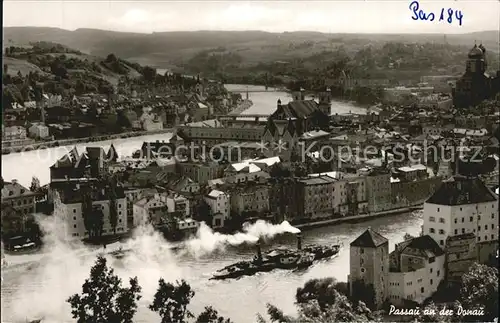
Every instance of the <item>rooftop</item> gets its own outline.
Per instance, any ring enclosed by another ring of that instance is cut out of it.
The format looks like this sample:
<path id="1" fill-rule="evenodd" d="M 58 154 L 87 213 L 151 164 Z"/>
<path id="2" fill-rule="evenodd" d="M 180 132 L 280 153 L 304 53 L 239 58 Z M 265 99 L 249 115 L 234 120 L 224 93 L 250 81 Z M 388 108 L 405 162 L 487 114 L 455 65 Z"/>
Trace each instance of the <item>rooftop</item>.
<path id="1" fill-rule="evenodd" d="M 425 203 L 453 206 L 456 205 L 477 204 L 477 203 L 494 202 L 499 198 L 478 178 L 468 178 L 460 176 L 455 176 L 445 181 L 444 181 L 434 194 Z"/>
<path id="2" fill-rule="evenodd" d="M 370 228 L 366 230 L 357 238 L 349 245 L 352 247 L 358 247 L 375 248 L 380 246 L 386 243 L 388 243 L 388 239 L 383 236 Z"/>
<path id="3" fill-rule="evenodd" d="M 317 177 L 312 177 L 305 179 L 301 179 L 297 181 L 301 183 L 302 183 L 306 185 L 322 185 L 326 184 L 333 183 L 336 181 L 335 179 L 329 176 L 321 176 L 321 175 Z"/>
<path id="4" fill-rule="evenodd" d="M 14 180 L 13 182 L 5 182 L 3 187 L 1 191 L 1 197 L 2 199 L 9 198 L 15 198 L 23 196 L 32 196 L 37 194 L 33 192 L 32 192 L 27 188 L 18 183 Z"/>
<path id="5" fill-rule="evenodd" d="M 217 190 L 212 190 L 208 195 L 209 197 L 216 198 L 220 196 L 225 194 L 224 192 Z"/>
<path id="6" fill-rule="evenodd" d="M 403 251 L 411 249 L 413 253 L 416 251 L 427 257 L 435 257 L 443 255 L 444 251 L 440 248 L 436 241 L 428 235 L 424 235 L 405 241 L 398 245 L 398 250 Z"/>

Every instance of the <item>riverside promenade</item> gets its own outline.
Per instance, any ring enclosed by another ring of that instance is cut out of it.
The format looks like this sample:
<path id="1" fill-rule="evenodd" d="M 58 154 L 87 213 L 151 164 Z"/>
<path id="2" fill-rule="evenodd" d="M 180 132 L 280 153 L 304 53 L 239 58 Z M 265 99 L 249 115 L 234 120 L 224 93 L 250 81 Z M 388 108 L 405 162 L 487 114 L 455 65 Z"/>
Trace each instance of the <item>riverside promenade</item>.
<path id="1" fill-rule="evenodd" d="M 331 219 L 311 222 L 299 224 L 292 225 L 297 228 L 304 229 L 310 229 L 329 225 L 349 222 L 353 222 L 353 223 L 365 221 L 373 218 L 377 218 L 392 215 L 407 213 L 417 210 L 423 209 L 423 204 L 418 205 L 394 209 L 377 212 L 347 216 Z"/>

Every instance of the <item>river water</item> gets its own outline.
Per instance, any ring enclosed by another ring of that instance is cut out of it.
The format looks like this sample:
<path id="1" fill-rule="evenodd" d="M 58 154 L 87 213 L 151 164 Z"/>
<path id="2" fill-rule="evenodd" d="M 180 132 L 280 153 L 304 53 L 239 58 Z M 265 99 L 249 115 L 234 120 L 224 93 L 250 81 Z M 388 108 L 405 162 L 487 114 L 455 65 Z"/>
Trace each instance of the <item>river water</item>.
<path id="1" fill-rule="evenodd" d="M 349 263 L 349 244 L 368 227 L 378 231 L 390 240 L 390 248 L 394 249 L 394 244 L 402 241 L 405 233 L 418 235 L 423 218 L 419 212 L 409 214 L 395 215 L 356 224 L 343 224 L 315 229 L 304 232 L 304 243 L 331 244 L 341 242 L 343 246 L 338 257 L 318 263 L 303 272 L 275 271 L 228 281 L 208 281 L 214 271 L 236 261 L 253 257 L 254 251 L 251 247 L 230 248 L 222 252 L 206 255 L 200 259 L 185 255 L 175 255 L 159 248 L 166 243 L 148 235 L 139 237 L 140 247 L 135 254 L 136 258 L 114 263 L 117 272 L 126 282 L 128 277 L 137 276 L 143 289 L 143 297 L 136 318 L 136 322 L 158 322 L 158 316 L 147 309 L 147 303 L 151 301 L 160 276 L 169 281 L 184 278 L 191 284 L 196 293 L 190 309 L 196 314 L 203 310 L 203 306 L 212 305 L 223 315 L 229 317 L 236 322 L 255 322 L 256 313 L 265 313 L 267 302 L 279 307 L 289 314 L 295 314 L 294 300 L 295 290 L 311 278 L 333 277 L 346 282 Z M 26 318 L 44 317 L 50 322 L 71 322 L 69 305 L 64 300 L 73 293 L 81 292 L 81 285 L 88 276 L 93 257 L 74 257 L 73 252 L 60 247 L 50 250 L 48 255 L 6 256 L 10 264 L 44 261 L 39 268 L 28 270 L 27 266 L 2 270 L 2 322 L 25 322 Z M 33 151 L 2 156 L 2 175 L 5 180 L 17 179 L 21 184 L 29 186 L 33 175 L 37 175 L 43 185 L 49 182 L 49 166 L 73 147 L 60 147 L 41 151 Z M 254 105 L 244 113 L 253 114 L 269 113 L 274 109 L 277 99 L 287 102 L 289 97 L 287 93 L 279 92 L 254 93 L 249 95 Z M 114 145 L 120 156 L 129 155 L 145 141 L 168 139 L 168 134 L 113 140 Z M 279 246 L 295 247 L 295 236 L 284 234 L 263 245 L 263 250 Z M 339 102 L 332 104 L 332 111 L 338 113 L 359 112 L 363 109 Z M 112 142 L 99 142 L 106 150 Z M 75 145 L 81 150 L 86 144 Z"/>

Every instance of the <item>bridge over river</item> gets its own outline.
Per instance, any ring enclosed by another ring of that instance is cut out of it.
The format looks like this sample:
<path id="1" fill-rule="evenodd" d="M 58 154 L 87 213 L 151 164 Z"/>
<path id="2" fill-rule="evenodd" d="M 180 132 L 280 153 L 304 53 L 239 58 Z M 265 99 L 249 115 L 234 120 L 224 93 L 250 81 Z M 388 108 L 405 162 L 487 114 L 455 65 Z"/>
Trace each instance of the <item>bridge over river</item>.
<path id="1" fill-rule="evenodd" d="M 235 93 L 256 93 L 275 92 L 287 92 L 287 89 L 283 88 L 269 88 L 265 89 L 255 88 L 232 88 L 228 91 Z"/>
<path id="2" fill-rule="evenodd" d="M 217 114 L 219 115 L 214 115 L 215 119 L 221 120 L 222 119 L 230 119 L 234 120 L 239 119 L 243 120 L 250 119 L 256 119 L 263 118 L 267 119 L 268 118 L 270 114 L 242 114 L 238 115 L 228 114 Z"/>

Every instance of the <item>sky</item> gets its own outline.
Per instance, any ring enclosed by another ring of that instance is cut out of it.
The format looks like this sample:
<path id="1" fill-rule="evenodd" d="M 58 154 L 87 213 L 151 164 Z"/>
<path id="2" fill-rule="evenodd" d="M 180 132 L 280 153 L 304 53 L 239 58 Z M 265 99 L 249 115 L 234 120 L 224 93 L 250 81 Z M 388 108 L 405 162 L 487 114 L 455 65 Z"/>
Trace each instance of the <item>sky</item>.
<path id="1" fill-rule="evenodd" d="M 435 13 L 438 17 L 442 8 L 460 10 L 463 16 L 461 27 L 456 20 L 452 23 L 433 21 L 412 20 L 412 13 L 409 8 L 411 1 L 399 0 L 376 1 L 372 0 L 358 1 L 354 0 L 304 1 L 175 1 L 123 1 L 85 0 L 81 1 L 61 0 L 39 0 L 35 1 L 13 0 L 3 0 L 3 26 L 33 26 L 56 27 L 71 30 L 86 28 L 145 33 L 169 31 L 216 30 L 260 30 L 272 32 L 297 31 L 313 31 L 337 33 L 462 33 L 500 29 L 500 0 L 448 1 L 419 1 L 420 8 L 426 13 Z"/>

